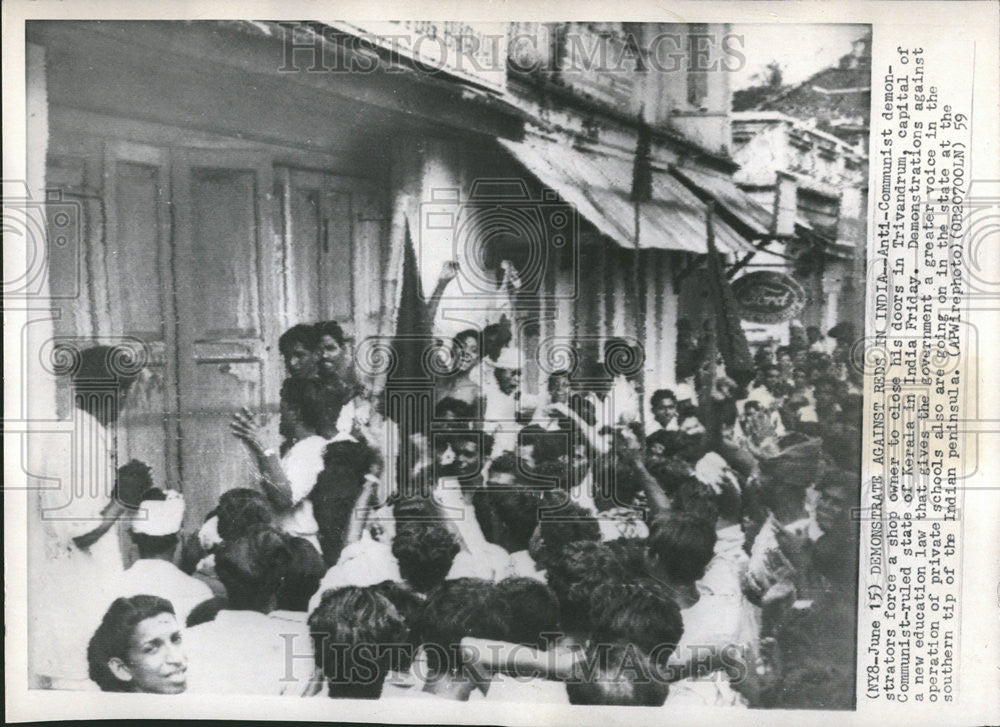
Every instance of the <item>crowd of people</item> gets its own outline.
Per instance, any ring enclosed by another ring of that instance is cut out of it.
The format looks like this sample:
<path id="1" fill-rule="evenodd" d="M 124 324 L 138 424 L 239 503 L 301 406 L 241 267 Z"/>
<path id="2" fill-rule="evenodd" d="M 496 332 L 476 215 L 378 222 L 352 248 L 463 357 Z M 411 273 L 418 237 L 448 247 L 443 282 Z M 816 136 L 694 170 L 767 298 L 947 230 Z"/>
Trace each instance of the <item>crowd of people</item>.
<path id="1" fill-rule="evenodd" d="M 850 361 L 851 326 L 831 330 L 835 344 L 796 325 L 788 345 L 758 347 L 753 380 L 737 381 L 694 339 L 678 342 L 678 386 L 646 393 L 640 389 L 641 350 L 629 351 L 637 366 L 611 366 L 612 358 L 636 344 L 613 338 L 602 349 L 603 379 L 568 370 L 549 371 L 542 396 L 521 393 L 521 362 L 505 323 L 457 334 L 447 349 L 451 369 L 437 378 L 430 423 L 387 418 L 386 396 L 362 385 L 339 325 L 327 322 L 291 327 L 278 342 L 288 373 L 281 390 L 280 441 L 269 442 L 256 412 L 242 410 L 230 426 L 255 463 L 259 478 L 227 490 L 196 531 L 185 533 L 182 494 L 157 486 L 148 467 L 134 460 L 107 474 L 115 486 L 96 527 L 74 529 L 61 552 L 77 569 L 84 560 L 122 558 L 108 523 L 124 517 L 140 558 L 89 592 L 101 615 L 71 658 L 85 657 L 88 680 L 104 691 L 514 701 L 647 706 L 709 705 L 832 709 L 853 707 L 857 528 L 851 512 L 860 498 L 861 377 Z M 77 406 L 101 428 L 113 423 L 112 415 L 78 395 Z M 108 352 L 93 348 L 85 358 L 98 367 Z M 129 381 L 118 376 L 116 391 L 125 392 Z"/>

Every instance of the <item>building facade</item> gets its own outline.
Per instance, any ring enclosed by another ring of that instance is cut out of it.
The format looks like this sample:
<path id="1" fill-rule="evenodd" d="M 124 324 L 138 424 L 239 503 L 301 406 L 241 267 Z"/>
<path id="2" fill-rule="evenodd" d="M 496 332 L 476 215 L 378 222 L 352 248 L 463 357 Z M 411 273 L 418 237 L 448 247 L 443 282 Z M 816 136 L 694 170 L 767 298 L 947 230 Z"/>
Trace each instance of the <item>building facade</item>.
<path id="1" fill-rule="evenodd" d="M 27 33 L 49 111 L 45 183 L 80 211 L 69 236 L 80 244 L 63 252 L 50 236 L 49 287 L 77 291 L 52 322 L 56 341 L 99 342 L 124 338 L 140 342 L 150 354 L 150 373 L 136 386 L 121 426 L 120 460 L 138 458 L 152 465 L 156 481 L 186 493 L 188 531 L 197 527 L 223 490 L 253 484 L 250 460 L 229 434 L 228 420 L 242 406 L 276 414 L 283 371 L 277 337 L 294 323 L 333 319 L 342 323 L 354 347 L 394 332 L 405 249 L 412 244 L 424 292 L 432 290 L 443 261 L 457 259 L 463 272 L 442 300 L 441 313 L 455 329 L 480 322 L 502 260 L 514 261 L 525 284 L 516 301 L 516 334 L 530 392 L 543 390 L 546 371 L 566 365 L 565 355 L 589 356 L 612 334 L 643 343 L 645 391 L 673 384 L 678 320 L 705 315 L 705 293 L 693 274 L 706 257 L 709 209 L 715 244 L 732 259 L 772 233 L 771 212 L 735 187 L 730 145 L 728 74 L 712 71 L 726 61 L 726 26 L 596 24 L 390 24 L 222 22 L 56 22 L 30 22 Z M 636 155 L 648 156 L 649 194 L 635 195 Z"/>
<path id="2" fill-rule="evenodd" d="M 745 111 L 732 114 L 733 154 L 742 167 L 735 177 L 743 190 L 767 207 L 792 210 L 795 235 L 784 244 L 759 253 L 745 270 L 770 269 L 788 273 L 802 285 L 808 299 L 800 317 L 804 326 L 816 326 L 825 332 L 842 320 L 862 321 L 864 310 L 865 212 L 867 208 L 867 155 L 833 134 L 819 130 L 815 124 L 770 111 Z M 748 331 L 755 339 L 787 342 L 788 328 L 786 324 L 746 324 Z"/>

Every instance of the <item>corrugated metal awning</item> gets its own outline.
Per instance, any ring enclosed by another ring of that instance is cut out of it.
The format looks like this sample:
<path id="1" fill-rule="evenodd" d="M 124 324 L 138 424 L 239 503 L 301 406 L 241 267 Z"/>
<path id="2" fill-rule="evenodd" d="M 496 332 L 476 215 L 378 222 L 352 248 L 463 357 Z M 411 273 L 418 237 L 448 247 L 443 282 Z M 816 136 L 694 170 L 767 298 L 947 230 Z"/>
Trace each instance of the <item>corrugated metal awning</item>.
<path id="1" fill-rule="evenodd" d="M 625 249 L 635 249 L 635 207 L 630 198 L 633 176 L 633 162 L 631 158 L 581 149 L 532 135 L 522 142 L 498 139 L 501 144 L 544 185 L 554 190 L 567 202 L 575 206 L 578 213 L 599 231 Z M 640 204 L 639 247 L 643 249 L 675 250 L 703 254 L 707 253 L 706 226 L 707 206 L 679 181 L 667 173 L 653 171 L 653 199 Z M 741 252 L 753 249 L 750 243 L 717 216 L 714 227 L 717 245 L 722 252 Z"/>
<path id="2" fill-rule="evenodd" d="M 670 171 L 701 199 L 715 201 L 720 208 L 720 213 L 728 216 L 730 222 L 744 235 L 751 239 L 761 239 L 772 235 L 773 216 L 770 211 L 737 187 L 730 177 L 684 167 L 672 167 Z"/>

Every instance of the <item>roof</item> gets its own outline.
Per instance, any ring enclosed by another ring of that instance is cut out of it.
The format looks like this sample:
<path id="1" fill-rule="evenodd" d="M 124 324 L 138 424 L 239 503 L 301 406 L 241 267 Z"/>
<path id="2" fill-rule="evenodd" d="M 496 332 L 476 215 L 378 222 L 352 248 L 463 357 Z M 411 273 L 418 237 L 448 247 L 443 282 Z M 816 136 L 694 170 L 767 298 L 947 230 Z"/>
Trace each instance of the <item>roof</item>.
<path id="1" fill-rule="evenodd" d="M 633 159 L 602 150 L 588 150 L 531 134 L 522 143 L 498 138 L 499 143 L 544 185 L 554 190 L 597 230 L 625 249 L 635 250 L 635 204 L 631 199 Z M 707 206 L 680 181 L 663 170 L 653 170 L 653 199 L 639 204 L 639 247 L 643 249 L 675 250 L 703 254 L 707 253 L 706 226 Z M 718 247 L 725 252 L 750 251 L 753 247 L 723 220 L 717 219 L 714 226 Z"/>
<path id="2" fill-rule="evenodd" d="M 687 167 L 673 166 L 670 171 L 702 200 L 715 202 L 724 216 L 729 218 L 729 222 L 747 239 L 757 239 L 772 236 L 771 232 L 773 221 L 771 212 L 736 186 L 732 178 Z"/>

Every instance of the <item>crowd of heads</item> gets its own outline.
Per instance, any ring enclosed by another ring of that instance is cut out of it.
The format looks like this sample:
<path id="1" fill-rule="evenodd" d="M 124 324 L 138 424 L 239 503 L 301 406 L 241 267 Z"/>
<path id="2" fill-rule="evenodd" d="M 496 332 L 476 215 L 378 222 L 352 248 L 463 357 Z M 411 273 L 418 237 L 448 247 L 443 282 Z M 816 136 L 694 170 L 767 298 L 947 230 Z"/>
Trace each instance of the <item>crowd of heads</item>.
<path id="1" fill-rule="evenodd" d="M 661 705 L 684 670 L 675 653 L 685 634 L 685 612 L 699 596 L 700 583 L 719 554 L 720 532 L 738 530 L 749 571 L 741 588 L 751 607 L 767 612 L 756 639 L 777 638 L 785 671 L 745 697 L 758 706 L 803 706 L 792 685 L 823 675 L 823 656 L 811 653 L 802 640 L 847 624 L 842 594 L 853 589 L 857 533 L 848 513 L 859 497 L 860 377 L 850 364 L 850 332 L 842 330 L 830 351 L 809 328 L 787 345 L 758 347 L 754 380 L 738 385 L 721 373 L 695 396 L 661 388 L 648 395 L 650 426 L 616 422 L 597 431 L 595 403 L 609 388 L 587 390 L 567 372 L 554 372 L 546 383 L 549 403 L 561 405 L 547 425 L 524 421 L 513 449 L 499 450 L 482 426 L 482 407 L 463 398 L 461 386 L 435 403 L 431 430 L 416 432 L 400 451 L 396 490 L 382 506 L 391 514 L 390 536 L 382 539 L 398 567 L 399 579 L 372 584 L 345 585 L 318 593 L 324 575 L 341 561 L 372 464 L 385 457 L 362 438 L 330 443 L 310 498 L 319 529 L 319 547 L 282 531 L 274 503 L 254 488 L 225 491 L 212 513 L 219 540 L 209 548 L 224 596 L 193 611 L 187 625 L 209 622 L 220 609 L 307 612 L 308 618 L 316 664 L 330 697 L 378 699 L 400 674 L 420 669 L 423 684 L 453 698 L 468 698 L 469 689 L 487 690 L 494 669 L 469 656 L 468 637 L 516 645 L 539 652 L 567 650 L 574 655 L 570 669 L 557 673 L 572 704 Z M 168 601 L 139 596 L 116 601 L 90 644 L 91 677 L 103 690 L 171 692 L 182 688 L 182 630 Z M 345 338 L 336 323 L 293 326 L 278 342 L 289 374 L 282 388 L 283 435 L 293 438 L 295 425 L 330 435 L 338 388 L 328 385 L 343 375 Z M 448 576 L 468 544 L 436 500 L 435 486 L 444 479 L 457 480 L 487 544 L 531 560 L 533 574 L 499 574 L 493 579 Z M 497 360 L 505 343 L 502 331 L 465 331 L 454 337 L 454 378 L 467 374 L 485 356 Z M 742 670 L 729 675 L 735 685 L 748 674 L 773 673 L 773 663 L 744 649 Z M 814 523 L 819 534 L 807 543 L 792 540 L 786 525 L 801 515 Z M 149 536 L 135 539 L 142 558 L 176 549 L 177 543 Z M 520 387 L 519 369 L 497 366 L 497 386 L 508 397 Z M 768 552 L 757 553 L 758 537 L 776 540 Z M 818 689 L 825 694 L 843 687 L 846 677 Z M 156 641 L 156 658 L 141 644 Z M 796 599 L 777 598 L 790 588 Z"/>

